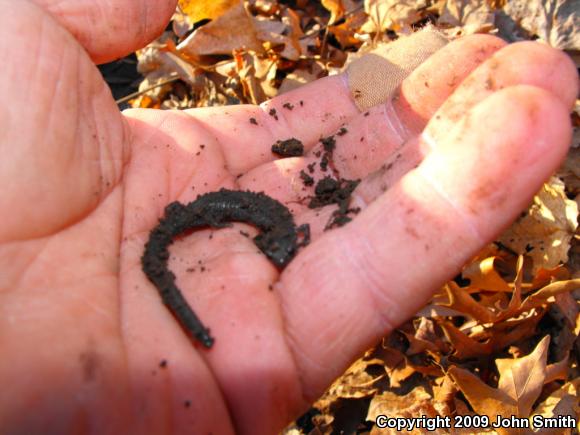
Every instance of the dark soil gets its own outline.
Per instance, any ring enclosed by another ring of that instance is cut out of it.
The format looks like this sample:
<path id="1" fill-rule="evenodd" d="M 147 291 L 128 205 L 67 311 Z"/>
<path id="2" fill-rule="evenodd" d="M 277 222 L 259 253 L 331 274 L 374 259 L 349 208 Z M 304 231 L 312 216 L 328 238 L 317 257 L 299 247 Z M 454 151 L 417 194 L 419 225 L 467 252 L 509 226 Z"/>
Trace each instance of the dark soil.
<path id="1" fill-rule="evenodd" d="M 271 150 L 273 153 L 281 157 L 296 157 L 303 156 L 304 152 L 304 147 L 303 143 L 299 140 L 295 138 L 290 138 L 290 139 L 279 141 L 272 145 Z"/>

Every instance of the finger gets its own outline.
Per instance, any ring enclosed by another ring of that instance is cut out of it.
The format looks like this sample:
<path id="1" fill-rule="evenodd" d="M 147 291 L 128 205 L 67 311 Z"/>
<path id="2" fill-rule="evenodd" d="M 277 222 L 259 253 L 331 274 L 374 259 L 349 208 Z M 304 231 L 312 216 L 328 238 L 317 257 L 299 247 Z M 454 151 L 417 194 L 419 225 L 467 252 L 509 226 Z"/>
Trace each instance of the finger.
<path id="1" fill-rule="evenodd" d="M 103 63 L 126 55 L 144 46 L 162 33 L 176 7 L 177 0 L 139 0 L 135 1 L 117 0 L 32 0 L 48 12 L 79 41 L 96 63 Z"/>
<path id="2" fill-rule="evenodd" d="M 352 117 L 350 121 L 329 133 L 335 134 L 336 148 L 333 154 L 333 165 L 342 177 L 353 179 L 362 178 L 384 166 L 388 166 L 390 157 L 396 161 L 395 170 L 401 165 L 394 150 L 399 150 L 403 144 L 409 141 L 423 129 L 427 121 L 437 109 L 469 73 L 478 67 L 483 61 L 505 45 L 499 38 L 482 35 L 473 35 L 450 43 L 432 56 L 416 70 L 404 81 L 400 95 L 393 103 L 389 102 Z M 268 193 L 280 200 L 291 202 L 295 211 L 304 210 L 297 205 L 304 198 L 313 194 L 312 187 L 305 186 L 300 173 L 305 171 L 317 180 L 326 175 L 319 167 L 320 158 L 315 155 L 321 152 L 322 145 L 318 143 L 304 159 L 284 159 L 260 166 L 239 179 L 240 186 L 253 191 L 264 185 L 268 186 Z M 413 165 L 416 159 L 410 155 L 405 158 L 413 160 Z M 314 163 L 313 170 L 306 169 Z"/>
<path id="3" fill-rule="evenodd" d="M 0 136 L 0 181 L 3 187 L 0 201 L 3 223 L 0 227 L 0 241 L 45 236 L 70 225 L 89 213 L 112 189 L 121 177 L 123 164 L 128 156 L 126 129 L 113 100 L 98 71 L 78 43 L 45 12 L 31 2 L 15 2 L 0 0 L 0 33 L 0 56 L 10 60 L 3 65 L 3 79 L 0 83 L 0 118 L 4 122 Z"/>
<path id="4" fill-rule="evenodd" d="M 464 115 L 466 109 L 474 106 L 496 91 L 510 86 L 524 84 L 540 87 L 554 94 L 566 107 L 572 107 L 578 93 L 578 74 L 574 65 L 570 58 L 562 52 L 540 43 L 527 41 L 512 44 L 501 50 L 487 61 L 470 76 L 445 103 L 434 120 L 430 124 L 424 133 L 436 142 Z"/>
<path id="5" fill-rule="evenodd" d="M 501 49 L 476 69 L 468 77 L 434 115 L 422 135 L 407 142 L 394 154 L 384 161 L 371 176 L 367 177 L 359 187 L 356 193 L 367 202 L 371 201 L 391 186 L 407 172 L 418 165 L 435 143 L 449 131 L 468 110 L 498 90 L 517 85 L 533 85 L 554 94 L 565 106 L 571 107 L 577 93 L 578 80 L 574 65 L 564 53 L 539 43 L 517 43 Z M 349 173 L 347 168 L 344 172 Z"/>
<path id="6" fill-rule="evenodd" d="M 352 358 L 415 312 L 441 284 L 455 275 L 469 258 L 504 229 L 528 202 L 544 180 L 559 164 L 566 152 L 570 138 L 569 118 L 566 106 L 552 94 L 537 88 L 522 86 L 499 91 L 472 109 L 435 148 L 417 169 L 410 172 L 366 209 L 348 226 L 325 235 L 304 250 L 284 272 L 277 290 L 282 303 L 289 343 L 301 372 L 305 396 L 315 398 L 328 383 L 344 369 Z"/>
<path id="7" fill-rule="evenodd" d="M 335 136 L 336 148 L 333 154 L 333 165 L 342 178 L 363 180 L 354 194 L 353 207 L 361 206 L 372 201 L 400 179 L 405 174 L 419 164 L 431 147 L 430 142 L 417 134 L 424 127 L 427 120 L 432 117 L 435 126 L 445 114 L 447 103 L 441 108 L 442 115 L 436 114 L 438 107 L 456 90 L 465 96 L 458 99 L 453 96 L 455 113 L 463 113 L 492 92 L 486 89 L 486 82 L 493 73 L 496 82 L 504 86 L 511 86 L 522 82 L 536 85 L 556 94 L 565 104 L 569 104 L 575 94 L 575 71 L 569 59 L 559 51 L 537 44 L 519 44 L 523 50 L 507 50 L 504 43 L 495 37 L 475 35 L 452 42 L 434 55 L 405 80 L 402 87 L 401 96 L 392 105 L 388 103 L 370 110 L 355 117 L 341 129 L 343 133 Z M 308 209 L 309 198 L 314 195 L 313 186 L 305 186 L 302 173 L 306 172 L 316 180 L 328 174 L 320 171 L 319 166 L 320 159 L 312 154 L 320 152 L 321 144 L 311 150 L 305 159 L 284 159 L 260 166 L 239 179 L 240 187 L 251 190 L 260 190 L 265 183 L 268 187 L 267 193 L 286 203 L 300 216 L 298 221 L 311 223 L 314 238 L 326 227 L 330 212 L 312 211 Z M 553 76 L 562 77 L 569 85 L 554 85 Z M 467 86 L 460 83 L 473 72 L 472 76 L 479 77 L 479 82 L 474 81 L 470 75 Z M 517 74 L 513 68 L 522 69 L 528 73 Z M 445 125 L 442 131 L 447 131 L 451 125 Z M 314 171 L 308 171 L 309 165 L 313 165 Z M 464 101 L 464 108 L 457 107 Z M 430 80 L 425 87 L 425 79 Z"/>
<path id="8" fill-rule="evenodd" d="M 426 59 L 444 43 L 442 37 L 435 32 L 422 31 L 388 45 L 385 53 L 368 55 L 352 63 L 346 73 L 321 79 L 268 101 L 259 106 L 239 106 L 221 110 L 209 109 L 190 111 L 191 115 L 214 133 L 229 159 L 229 166 L 240 174 L 274 159 L 271 148 L 276 141 L 294 138 L 303 142 L 306 151 L 311 149 L 321 136 L 329 135 L 361 112 L 358 107 L 367 107 L 370 101 L 385 101 L 408 75 L 412 68 Z M 396 65 L 406 59 L 408 65 Z"/>

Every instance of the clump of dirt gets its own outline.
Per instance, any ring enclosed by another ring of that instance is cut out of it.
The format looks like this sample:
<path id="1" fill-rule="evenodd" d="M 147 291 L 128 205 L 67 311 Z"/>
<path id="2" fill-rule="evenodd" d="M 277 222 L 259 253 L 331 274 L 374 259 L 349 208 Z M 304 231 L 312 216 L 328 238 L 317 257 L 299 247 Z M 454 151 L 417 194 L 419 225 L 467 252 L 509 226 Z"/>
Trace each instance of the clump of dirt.
<path id="1" fill-rule="evenodd" d="M 327 176 L 316 182 L 315 191 L 315 195 L 307 206 L 312 209 L 334 204 L 338 204 L 338 209 L 334 211 L 325 229 L 329 229 L 335 227 L 344 225 L 352 220 L 351 214 L 356 214 L 360 212 L 360 208 L 350 208 L 349 206 L 352 193 L 361 180 L 350 180 L 341 178 L 337 179 Z"/>
<path id="2" fill-rule="evenodd" d="M 334 136 L 330 136 L 321 139 L 320 142 L 322 143 L 324 152 L 323 151 L 320 163 L 320 167 L 323 172 L 326 172 L 330 164 L 331 169 L 336 172 L 332 164 L 333 160 L 333 153 L 335 149 L 336 145 L 336 141 Z"/>
<path id="3" fill-rule="evenodd" d="M 351 197 L 353 192 L 360 182 L 360 180 L 352 180 L 341 177 L 333 162 L 333 156 L 336 146 L 336 140 L 334 135 L 319 139 L 322 145 L 322 150 L 315 152 L 314 155 L 320 159 L 319 166 L 322 172 L 327 172 L 330 167 L 333 175 L 328 175 L 319 180 L 314 187 L 314 195 L 310 200 L 308 207 L 312 209 L 321 208 L 328 205 L 336 204 L 339 207 L 333 212 L 331 217 L 325 228 L 325 230 L 344 225 L 352 220 L 351 215 L 360 212 L 360 208 L 353 208 L 349 207 Z M 302 169 L 300 176 L 304 185 L 309 187 L 315 185 L 315 179 Z M 349 131 L 343 126 L 337 133 L 338 136 L 343 136 Z M 306 167 L 311 175 L 314 171 L 315 163 L 311 163 Z"/>
<path id="4" fill-rule="evenodd" d="M 281 157 L 296 157 L 303 156 L 304 152 L 304 147 L 303 143 L 299 140 L 295 138 L 291 138 L 284 141 L 279 140 L 271 146 L 271 152 Z"/>

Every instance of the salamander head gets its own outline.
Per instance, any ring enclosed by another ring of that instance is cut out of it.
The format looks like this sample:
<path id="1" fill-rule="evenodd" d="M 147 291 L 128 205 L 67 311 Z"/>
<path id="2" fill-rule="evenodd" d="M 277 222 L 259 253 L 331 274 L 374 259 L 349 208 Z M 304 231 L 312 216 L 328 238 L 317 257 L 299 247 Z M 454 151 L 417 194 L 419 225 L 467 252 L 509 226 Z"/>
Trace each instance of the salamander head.
<path id="1" fill-rule="evenodd" d="M 297 252 L 297 237 L 295 232 L 280 234 L 270 232 L 259 234 L 254 238 L 254 242 L 273 264 L 280 268 L 285 267 L 290 262 Z"/>

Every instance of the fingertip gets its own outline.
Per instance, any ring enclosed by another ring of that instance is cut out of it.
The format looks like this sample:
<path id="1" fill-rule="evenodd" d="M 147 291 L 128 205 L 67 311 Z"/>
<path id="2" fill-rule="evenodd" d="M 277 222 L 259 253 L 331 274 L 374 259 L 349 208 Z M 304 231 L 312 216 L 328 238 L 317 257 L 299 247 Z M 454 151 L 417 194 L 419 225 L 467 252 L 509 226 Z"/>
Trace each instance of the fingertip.
<path id="1" fill-rule="evenodd" d="M 577 68 L 570 57 L 562 51 L 541 43 L 532 41 L 523 41 L 507 45 L 499 54 L 507 69 L 511 69 L 517 78 L 518 71 L 527 77 L 526 84 L 540 86 L 550 91 L 560 99 L 566 107 L 572 107 L 578 95 L 579 89 Z"/>
<path id="2" fill-rule="evenodd" d="M 491 35 L 475 34 L 452 41 L 438 51 L 408 76 L 402 83 L 399 96 L 394 103 L 404 122 L 412 130 L 420 132 L 428 121 L 439 108 L 471 72 L 506 45 L 506 42 L 499 38 Z"/>
<path id="3" fill-rule="evenodd" d="M 568 110 L 560 98 L 547 90 L 527 85 L 519 85 L 496 92 L 474 107 L 443 140 L 439 141 L 418 170 L 462 216 L 475 230 L 482 240 L 492 240 L 527 205 L 534 194 L 559 165 L 565 156 L 570 143 L 571 131 Z"/>

